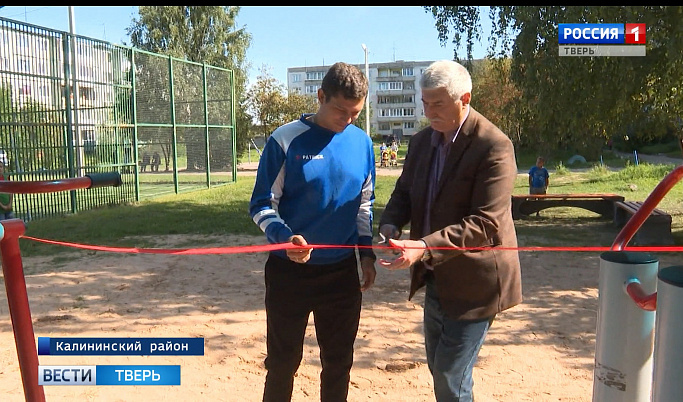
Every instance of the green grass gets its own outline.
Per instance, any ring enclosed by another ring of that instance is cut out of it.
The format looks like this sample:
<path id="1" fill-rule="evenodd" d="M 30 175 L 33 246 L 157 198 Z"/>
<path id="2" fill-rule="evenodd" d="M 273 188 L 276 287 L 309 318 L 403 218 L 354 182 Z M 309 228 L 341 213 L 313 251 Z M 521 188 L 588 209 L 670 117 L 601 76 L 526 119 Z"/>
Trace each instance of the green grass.
<path id="1" fill-rule="evenodd" d="M 248 213 L 248 204 L 253 186 L 253 178 L 245 177 L 235 183 L 214 188 L 174 195 L 164 196 L 135 204 L 110 207 L 81 212 L 75 215 L 30 222 L 25 230 L 27 236 L 99 245 L 149 247 L 152 243 L 143 239 L 146 236 L 159 236 L 173 234 L 211 234 L 240 233 L 257 235 L 261 232 L 251 220 Z M 21 241 L 22 253 L 30 256 L 34 253 L 43 254 L 42 250 L 51 248 L 50 253 L 59 246 L 48 246 L 29 241 Z"/>
<path id="2" fill-rule="evenodd" d="M 32 237 L 106 246 L 137 247 L 156 247 L 155 239 L 165 235 L 190 234 L 211 236 L 227 234 L 263 236 L 262 233 L 252 221 L 248 213 L 248 205 L 255 177 L 241 175 L 235 183 L 177 195 L 173 194 L 129 205 L 116 206 L 81 212 L 75 215 L 29 222 L 25 234 Z M 627 200 L 644 200 L 674 166 L 641 164 L 617 170 L 599 166 L 581 169 L 567 168 L 562 176 L 551 170 L 549 193 L 615 193 L 623 195 Z M 540 217 L 515 221 L 521 244 L 534 245 L 574 243 L 580 245 L 593 244 L 610 245 L 617 232 L 610 220 L 605 220 L 588 211 L 574 208 L 556 208 L 542 211 Z M 679 183 L 664 197 L 658 207 L 672 214 L 674 237 L 683 243 L 683 189 Z M 394 187 L 397 176 L 377 176 L 375 196 L 375 225 L 381 215 Z M 20 245 L 24 256 L 51 255 L 74 250 L 68 247 L 47 245 L 22 238 Z M 528 177 L 523 173 L 516 179 L 514 194 L 526 194 L 528 190 Z"/>
<path id="3" fill-rule="evenodd" d="M 675 165 L 653 165 L 641 162 L 638 166 L 630 165 L 622 169 L 611 169 L 597 165 L 590 168 L 578 170 L 579 169 L 566 168 L 562 174 L 557 174 L 551 169 L 549 193 L 614 193 L 621 194 L 629 200 L 644 200 L 663 178 L 674 169 Z M 681 208 L 681 203 L 683 192 L 680 185 L 674 187 L 662 200 L 660 204 L 661 209 L 676 211 Z M 524 194 L 528 192 L 528 179 L 524 174 L 517 178 L 514 194 Z"/>
<path id="4" fill-rule="evenodd" d="M 138 175 L 140 186 L 140 198 L 144 200 L 154 198 L 165 195 L 175 194 L 175 185 L 173 172 L 161 171 L 157 173 L 141 173 Z M 206 188 L 206 172 L 192 172 L 180 171 L 178 175 L 178 188 L 179 192 L 183 192 L 199 190 Z M 232 171 L 211 172 L 210 179 L 212 186 L 222 185 L 233 181 Z"/>
<path id="5" fill-rule="evenodd" d="M 661 154 L 666 155 L 672 157 L 681 157 L 681 146 L 677 140 L 664 143 L 658 143 L 646 145 L 641 147 L 638 151 L 647 154 Z"/>
<path id="6" fill-rule="evenodd" d="M 566 168 L 564 174 L 557 174 L 551 169 L 549 193 L 615 193 L 624 196 L 627 200 L 644 201 L 667 174 L 674 169 L 675 165 L 652 165 L 645 162 L 638 165 L 628 165 L 622 169 L 615 169 L 596 165 L 591 168 L 581 169 Z M 518 234 L 533 243 L 528 245 L 594 245 L 609 246 L 618 232 L 610 220 L 606 220 L 591 212 L 576 208 L 553 208 L 541 212 L 541 217 L 520 220 L 515 222 Z M 672 215 L 672 233 L 677 244 L 683 244 L 683 184 L 677 184 L 662 198 L 657 207 Z M 528 194 L 528 178 L 524 175 L 519 175 L 515 185 L 514 194 Z"/>

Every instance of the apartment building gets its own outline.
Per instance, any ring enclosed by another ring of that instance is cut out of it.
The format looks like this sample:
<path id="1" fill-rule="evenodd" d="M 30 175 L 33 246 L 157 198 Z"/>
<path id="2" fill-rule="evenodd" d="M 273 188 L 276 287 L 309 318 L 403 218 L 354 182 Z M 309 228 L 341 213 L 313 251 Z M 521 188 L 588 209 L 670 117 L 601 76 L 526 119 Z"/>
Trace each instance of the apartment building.
<path id="1" fill-rule="evenodd" d="M 422 106 L 419 80 L 423 72 L 433 61 L 406 61 L 400 60 L 393 62 L 368 64 L 369 77 L 370 132 L 385 137 L 393 137 L 400 140 L 413 135 L 425 124 L 424 111 Z M 315 95 L 320 87 L 323 78 L 330 66 L 288 67 L 287 74 L 287 87 L 290 92 Z M 365 71 L 365 65 L 356 65 L 361 71 Z"/>
<path id="2" fill-rule="evenodd" d="M 12 104 L 19 108 L 32 101 L 51 111 L 64 111 L 67 101 L 71 104 L 71 119 L 78 130 L 74 130 L 75 139 L 80 140 L 85 147 L 96 142 L 96 126 L 102 124 L 112 117 L 109 108 L 114 104 L 114 90 L 111 84 L 114 72 L 111 47 L 105 43 L 89 40 L 85 38 L 71 39 L 63 33 L 28 25 L 22 25 L 9 20 L 2 20 L 0 27 L 0 85 L 12 99 Z M 69 60 L 66 48 L 76 50 L 73 59 Z M 71 99 L 66 99 L 67 93 Z"/>

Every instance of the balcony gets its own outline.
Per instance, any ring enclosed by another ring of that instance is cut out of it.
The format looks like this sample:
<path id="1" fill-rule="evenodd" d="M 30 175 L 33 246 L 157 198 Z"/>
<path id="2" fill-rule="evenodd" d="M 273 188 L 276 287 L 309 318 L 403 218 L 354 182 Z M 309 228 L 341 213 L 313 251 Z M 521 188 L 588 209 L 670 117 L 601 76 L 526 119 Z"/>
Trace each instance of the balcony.
<path id="1" fill-rule="evenodd" d="M 376 77 L 376 81 L 379 82 L 389 82 L 393 81 L 402 82 L 415 82 L 416 80 L 416 76 L 407 76 L 397 75 L 393 75 L 391 76 L 380 76 Z"/>
<path id="2" fill-rule="evenodd" d="M 376 121 L 379 123 L 395 123 L 412 122 L 410 121 L 418 123 L 417 122 L 417 117 L 413 115 L 414 116 L 376 116 Z"/>
<path id="3" fill-rule="evenodd" d="M 402 95 L 415 95 L 417 91 L 413 88 L 414 89 L 408 89 L 402 88 L 404 89 L 382 89 L 384 90 L 377 89 L 375 92 L 377 96 Z"/>
<path id="4" fill-rule="evenodd" d="M 372 104 L 376 108 L 415 108 L 417 107 L 417 103 L 413 101 L 414 102 L 410 102 L 405 101 L 401 102 L 392 102 L 378 103 L 376 102 Z"/>

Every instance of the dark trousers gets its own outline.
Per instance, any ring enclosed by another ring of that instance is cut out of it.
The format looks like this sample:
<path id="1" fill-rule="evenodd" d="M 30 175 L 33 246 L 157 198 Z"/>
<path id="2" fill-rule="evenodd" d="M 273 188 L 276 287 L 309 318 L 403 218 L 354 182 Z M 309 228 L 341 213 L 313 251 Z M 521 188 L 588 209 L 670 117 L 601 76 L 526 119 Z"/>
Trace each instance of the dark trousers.
<path id="1" fill-rule="evenodd" d="M 267 355 L 265 362 L 267 372 L 264 390 L 263 401 L 291 401 L 294 377 L 302 359 L 304 337 L 310 313 L 313 313 L 322 369 L 321 376 L 321 401 L 346 401 L 353 358 L 353 347 L 359 324 L 361 305 L 361 295 L 357 261 L 355 255 L 335 264 L 324 265 L 300 264 L 271 255 L 266 262 L 265 269 L 267 329 Z"/>

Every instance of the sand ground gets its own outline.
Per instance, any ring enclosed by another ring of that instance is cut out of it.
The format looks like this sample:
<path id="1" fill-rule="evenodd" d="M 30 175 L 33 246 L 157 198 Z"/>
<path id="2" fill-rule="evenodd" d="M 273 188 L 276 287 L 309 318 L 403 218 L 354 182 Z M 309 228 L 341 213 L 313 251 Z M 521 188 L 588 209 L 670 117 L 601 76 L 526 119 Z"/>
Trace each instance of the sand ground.
<path id="1" fill-rule="evenodd" d="M 263 270 L 266 254 L 197 255 L 133 254 L 76 251 L 57 257 L 24 258 L 24 264 L 35 335 L 54 337 L 204 337 L 205 356 L 110 356 L 40 356 L 41 365 L 152 364 L 181 364 L 181 385 L 169 387 L 139 386 L 44 386 L 47 401 L 260 401 L 264 376 L 265 328 Z M 475 369 L 475 388 L 478 401 L 591 401 L 597 309 L 599 256 L 588 253 L 556 252 L 522 252 L 524 303 L 499 315 L 490 332 Z M 376 285 L 365 293 L 351 381 L 349 401 L 432 401 L 431 380 L 424 357 L 422 327 L 422 291 L 411 301 L 407 301 L 408 271 L 387 271 L 379 266 Z M 25 400 L 4 291 L 0 297 L 0 368 L 0 393 L 4 402 Z M 295 381 L 295 401 L 318 400 L 320 362 L 311 320 L 305 342 L 304 359 Z M 263 243 L 262 237 L 221 236 L 210 239 L 215 246 L 233 246 Z M 193 239 L 186 236 L 170 236 L 156 239 L 160 248 L 186 247 Z"/>
<path id="2" fill-rule="evenodd" d="M 205 356 L 74 356 L 39 356 L 42 365 L 166 364 L 181 365 L 181 386 L 45 386 L 44 390 L 47 401 L 260 401 L 264 378 L 265 328 L 263 269 L 266 253 L 209 255 L 131 254 L 72 250 L 54 257 L 25 257 L 23 262 L 36 337 L 201 337 L 205 339 Z M 491 329 L 474 372 L 477 401 L 591 401 L 598 298 L 599 255 L 594 253 L 522 251 L 524 303 L 500 314 Z M 376 285 L 365 293 L 348 401 L 433 401 L 431 377 L 425 364 L 422 328 L 423 290 L 411 301 L 407 301 L 408 271 L 387 271 L 378 265 Z M 0 401 L 24 401 L 24 396 L 5 291 L 0 296 Z M 304 359 L 295 380 L 294 401 L 318 401 L 320 362 L 311 319 L 304 344 Z M 263 244 L 265 238 L 227 235 L 197 238 L 175 235 L 154 238 L 155 248 L 187 248 L 197 239 L 203 247 Z M 520 238 L 520 244 L 534 245 L 534 239 Z M 676 263 L 662 258 L 660 265 Z"/>

